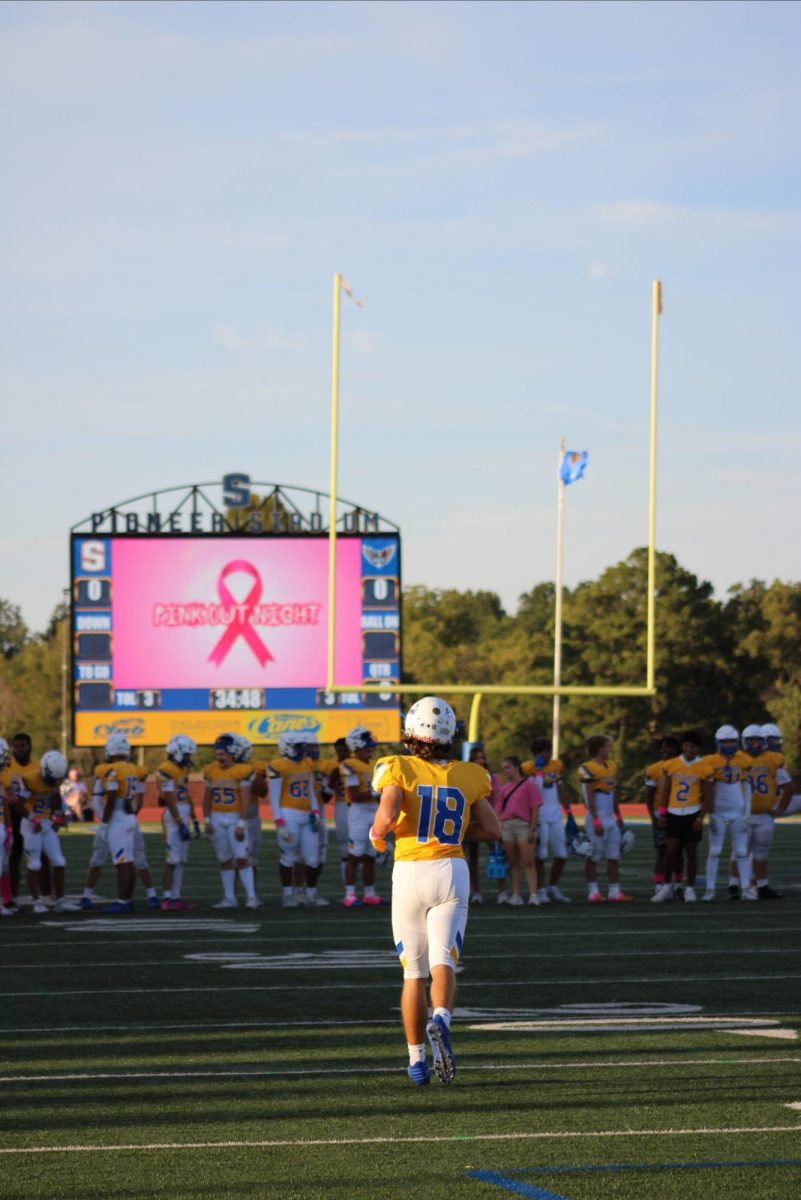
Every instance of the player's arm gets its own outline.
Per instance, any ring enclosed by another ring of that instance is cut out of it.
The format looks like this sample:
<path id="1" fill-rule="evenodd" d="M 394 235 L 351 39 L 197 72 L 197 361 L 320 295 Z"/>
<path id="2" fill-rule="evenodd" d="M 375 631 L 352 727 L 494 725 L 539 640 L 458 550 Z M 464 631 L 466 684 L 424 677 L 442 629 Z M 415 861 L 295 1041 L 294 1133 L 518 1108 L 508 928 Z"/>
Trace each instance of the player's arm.
<path id="1" fill-rule="evenodd" d="M 603 833 L 603 825 L 598 815 L 595 795 L 596 791 L 596 785 L 594 780 L 590 778 L 582 780 L 582 788 L 585 805 L 590 816 L 595 833 L 599 836 Z"/>
<path id="2" fill-rule="evenodd" d="M 657 823 L 662 828 L 666 827 L 671 783 L 670 776 L 666 773 L 658 780 L 656 805 L 657 813 Z"/>
<path id="3" fill-rule="evenodd" d="M 238 817 L 234 832 L 234 835 L 237 841 L 244 841 L 246 836 L 246 831 L 245 818 L 248 814 L 251 806 L 252 790 L 252 775 L 250 777 L 239 782 L 239 793 L 240 805 Z"/>
<path id="4" fill-rule="evenodd" d="M 373 822 L 371 833 L 375 833 L 378 838 L 384 838 L 396 825 L 402 808 L 403 792 L 401 788 L 396 785 L 390 785 L 381 789 L 381 798 Z"/>
<path id="5" fill-rule="evenodd" d="M 160 806 L 166 808 L 177 825 L 182 823 L 177 804 L 176 791 L 173 779 L 165 774 L 159 773 L 158 777 L 159 803 Z"/>
<path id="6" fill-rule="evenodd" d="M 486 840 L 494 842 L 502 840 L 502 828 L 497 812 L 488 798 L 483 798 L 471 806 L 470 840 Z M 539 807 L 537 807 L 532 817 L 532 821 L 538 821 Z M 475 828 L 478 833 L 478 837 L 472 832 Z M 536 828 L 535 824 L 532 828 Z"/>
<path id="7" fill-rule="evenodd" d="M 784 767 L 777 769 L 776 778 L 776 783 L 781 789 L 778 799 L 772 810 L 775 816 L 782 816 L 786 810 L 793 795 L 794 787 L 794 781 Z"/>
<path id="8" fill-rule="evenodd" d="M 103 823 L 108 825 L 114 810 L 115 804 L 119 790 L 119 782 L 114 774 L 110 773 L 104 778 L 102 789 L 104 800 Z"/>
<path id="9" fill-rule="evenodd" d="M 252 797 L 257 801 L 265 799 L 268 793 L 266 775 L 255 773 L 252 784 Z"/>
<path id="10" fill-rule="evenodd" d="M 701 806 L 698 814 L 693 824 L 699 828 L 703 825 L 703 822 L 712 805 L 714 793 L 714 784 L 712 780 L 707 779 L 702 781 L 701 786 Z"/>
<path id="11" fill-rule="evenodd" d="M 646 777 L 645 784 L 645 804 L 651 820 L 654 820 L 655 808 L 655 804 L 657 792 L 657 779 L 653 779 Z"/>

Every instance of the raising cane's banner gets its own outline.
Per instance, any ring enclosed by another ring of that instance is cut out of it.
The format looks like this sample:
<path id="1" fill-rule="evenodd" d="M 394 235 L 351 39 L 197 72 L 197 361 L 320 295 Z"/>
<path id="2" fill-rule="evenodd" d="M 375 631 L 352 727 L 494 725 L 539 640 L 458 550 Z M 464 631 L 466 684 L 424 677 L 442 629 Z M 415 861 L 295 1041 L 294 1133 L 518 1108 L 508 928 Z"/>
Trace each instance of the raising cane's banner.
<path id="1" fill-rule="evenodd" d="M 328 552 L 325 540 L 228 538 L 217 540 L 115 540 L 111 622 L 113 634 L 113 680 L 115 689 L 152 687 L 157 679 L 159 688 L 321 687 L 326 677 L 328 603 Z M 336 665 L 338 680 L 359 682 L 362 672 L 360 617 L 361 542 L 342 539 L 337 546 Z"/>

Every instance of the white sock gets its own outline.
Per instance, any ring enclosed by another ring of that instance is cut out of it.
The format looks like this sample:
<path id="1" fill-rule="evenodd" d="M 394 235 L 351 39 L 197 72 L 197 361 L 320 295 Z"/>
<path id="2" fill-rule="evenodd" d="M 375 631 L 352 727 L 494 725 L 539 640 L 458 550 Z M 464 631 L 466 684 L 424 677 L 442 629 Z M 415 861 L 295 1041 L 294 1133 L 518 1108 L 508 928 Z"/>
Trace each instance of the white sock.
<path id="1" fill-rule="evenodd" d="M 93 899 L 94 897 L 94 892 L 92 888 L 87 887 L 83 890 L 82 898 Z"/>
<path id="2" fill-rule="evenodd" d="M 608 894 L 610 898 L 616 898 L 620 893 L 620 887 L 619 883 L 610 883 L 608 889 Z"/>
<path id="3" fill-rule="evenodd" d="M 764 887 L 768 885 L 768 878 L 763 878 L 765 879 L 760 879 L 756 880 L 756 887 L 759 888 Z"/>
<path id="4" fill-rule="evenodd" d="M 239 872 L 239 878 L 245 890 L 248 899 L 255 899 L 255 885 L 253 868 L 249 866 L 245 868 L 241 868 Z"/>
<path id="5" fill-rule="evenodd" d="M 170 890 L 163 890 L 162 897 L 163 895 L 163 899 L 168 900 L 172 898 L 172 894 Z"/>
<path id="6" fill-rule="evenodd" d="M 346 885 L 345 892 L 346 890 L 346 898 L 355 897 L 356 891 L 355 885 Z"/>
<path id="7" fill-rule="evenodd" d="M 148 898 L 155 897 L 157 894 L 155 887 L 150 887 L 146 889 L 146 893 Z"/>
<path id="8" fill-rule="evenodd" d="M 227 869 L 220 872 L 224 895 L 225 898 L 230 900 L 235 901 L 235 873 L 233 869 Z"/>
<path id="9" fill-rule="evenodd" d="M 375 895 L 375 886 L 365 886 L 364 891 L 364 896 L 370 897 Z"/>
<path id="10" fill-rule="evenodd" d="M 316 886 L 306 886 L 306 894 L 309 899 L 314 899 L 317 895 L 317 890 Z"/>
<path id="11" fill-rule="evenodd" d="M 284 897 L 290 897 L 294 894 L 294 890 L 292 886 L 282 886 L 282 893 Z"/>
<path id="12" fill-rule="evenodd" d="M 737 859 L 737 863 L 739 876 L 739 883 L 742 890 L 747 890 L 750 885 L 750 872 L 747 858 L 743 857 L 742 859 Z"/>
<path id="13" fill-rule="evenodd" d="M 183 864 L 179 864 L 173 867 L 173 875 L 171 893 L 172 897 L 176 899 L 180 897 L 183 873 L 184 869 Z"/>
<path id="14" fill-rule="evenodd" d="M 439 1016 L 441 1018 L 448 1029 L 450 1028 L 451 1016 L 451 1011 L 443 1007 L 438 1007 L 434 1009 L 432 1016 L 435 1017 Z"/>
<path id="15" fill-rule="evenodd" d="M 597 893 L 599 890 L 597 881 L 588 881 L 587 885 L 588 891 L 588 895 L 591 896 Z"/>
<path id="16" fill-rule="evenodd" d="M 419 1062 L 424 1062 L 426 1057 L 426 1051 L 425 1044 L 416 1045 L 412 1044 L 407 1044 L 410 1065 L 414 1065 Z"/>

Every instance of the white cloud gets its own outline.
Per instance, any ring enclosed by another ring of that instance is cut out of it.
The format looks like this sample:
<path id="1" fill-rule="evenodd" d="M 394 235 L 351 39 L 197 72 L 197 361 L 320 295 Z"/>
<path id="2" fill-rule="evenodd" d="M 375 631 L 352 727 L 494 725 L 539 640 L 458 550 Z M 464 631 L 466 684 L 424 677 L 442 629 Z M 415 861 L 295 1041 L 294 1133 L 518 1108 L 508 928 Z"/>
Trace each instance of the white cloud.
<path id="1" fill-rule="evenodd" d="M 614 277 L 614 271 L 609 263 L 599 260 L 590 263 L 587 272 L 588 279 L 604 279 Z"/>
<path id="2" fill-rule="evenodd" d="M 801 212 L 789 209 L 782 211 L 715 208 L 674 204 L 644 199 L 633 199 L 600 206 L 597 212 L 605 223 L 652 232 L 683 231 L 707 234 L 716 232 L 784 236 L 791 236 L 801 232 Z"/>
<path id="3" fill-rule="evenodd" d="M 270 322 L 261 322 L 247 329 L 234 325 L 217 325 L 213 332 L 214 343 L 234 353 L 253 352 L 268 352 L 305 350 L 309 348 L 309 340 L 306 335 L 288 333 L 281 324 Z"/>

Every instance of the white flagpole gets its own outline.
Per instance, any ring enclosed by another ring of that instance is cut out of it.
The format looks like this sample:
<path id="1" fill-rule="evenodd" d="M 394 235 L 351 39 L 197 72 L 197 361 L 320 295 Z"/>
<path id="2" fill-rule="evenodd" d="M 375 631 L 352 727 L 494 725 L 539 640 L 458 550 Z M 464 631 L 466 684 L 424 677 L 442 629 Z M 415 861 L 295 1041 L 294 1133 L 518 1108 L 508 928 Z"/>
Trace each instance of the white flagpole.
<path id="1" fill-rule="evenodd" d="M 560 441 L 558 480 L 557 519 L 557 544 L 555 602 L 554 667 L 553 677 L 554 687 L 558 688 L 561 684 L 562 638 L 563 551 L 564 501 L 564 483 L 561 476 L 561 466 L 566 448 L 566 442 L 563 437 Z M 559 752 L 560 730 L 560 696 L 557 692 L 553 698 L 552 739 L 553 745 L 553 757 L 557 759 Z"/>

